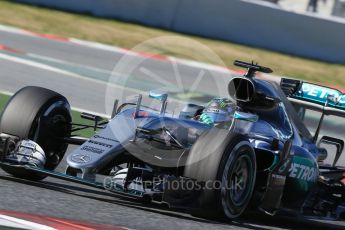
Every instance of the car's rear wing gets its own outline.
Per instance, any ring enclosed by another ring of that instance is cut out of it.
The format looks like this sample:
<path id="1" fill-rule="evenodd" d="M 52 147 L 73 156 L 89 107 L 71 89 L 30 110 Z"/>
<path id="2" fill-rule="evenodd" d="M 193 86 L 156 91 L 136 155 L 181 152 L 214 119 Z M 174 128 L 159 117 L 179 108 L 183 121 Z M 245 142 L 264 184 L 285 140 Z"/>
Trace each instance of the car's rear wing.
<path id="1" fill-rule="evenodd" d="M 282 78 L 280 84 L 281 88 L 284 92 L 290 102 L 291 102 L 295 105 L 298 105 L 311 110 L 322 112 L 326 115 L 333 115 L 343 117 L 345 117 L 345 95 L 340 91 L 336 89 L 312 83 L 305 82 L 300 80 Z"/>

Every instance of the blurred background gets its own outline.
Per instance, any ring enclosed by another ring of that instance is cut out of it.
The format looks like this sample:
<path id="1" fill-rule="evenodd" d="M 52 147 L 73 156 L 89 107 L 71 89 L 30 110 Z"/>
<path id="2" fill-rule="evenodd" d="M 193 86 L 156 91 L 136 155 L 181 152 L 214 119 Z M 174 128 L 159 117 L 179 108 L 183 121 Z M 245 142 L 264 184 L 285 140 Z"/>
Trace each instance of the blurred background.
<path id="1" fill-rule="evenodd" d="M 278 5 L 284 9 L 302 13 L 305 12 L 311 12 L 327 16 L 335 16 L 344 17 L 345 10 L 344 5 L 345 1 L 341 0 L 263 0 L 265 1 L 273 3 Z"/>
<path id="2" fill-rule="evenodd" d="M 0 0 L 0 112 L 12 94 L 24 86 L 33 85 L 49 88 L 66 96 L 72 106 L 73 121 L 81 124 L 80 111 L 85 111 L 106 117 L 110 116 L 116 98 L 121 102 L 134 95 L 143 94 L 145 99 L 150 89 L 163 88 L 169 91 L 169 105 L 176 103 L 195 101 L 205 104 L 211 97 L 221 95 L 221 91 L 227 92 L 226 86 L 231 78 L 244 73 L 232 65 L 234 60 L 253 61 L 273 69 L 275 73 L 268 78 L 279 83 L 280 77 L 295 78 L 318 83 L 335 88 L 345 93 L 345 0 Z M 113 224 L 135 229 L 192 229 L 328 229 L 335 228 L 334 224 L 325 226 L 318 223 L 309 225 L 291 220 L 283 220 L 267 217 L 228 223 L 221 223 L 194 218 L 187 214 L 163 209 L 156 206 L 145 206 L 88 188 L 50 178 L 41 183 L 33 183 L 12 178 L 0 170 L 1 184 L 0 209 L 99 223 Z M 345 139 L 344 118 L 328 116 L 323 124 L 320 136 L 326 135 Z M 311 133 L 315 132 L 321 113 L 306 111 L 306 123 Z M 335 150 L 330 148 L 327 163 L 333 162 Z M 77 135 L 87 137 L 95 133 L 91 130 Z M 338 163 L 345 167 L 345 153 Z M 344 222 L 339 222 L 339 229 L 344 229 Z M 71 145 L 66 155 L 76 147 Z M 58 170 L 63 171 L 66 166 L 62 164 Z"/>

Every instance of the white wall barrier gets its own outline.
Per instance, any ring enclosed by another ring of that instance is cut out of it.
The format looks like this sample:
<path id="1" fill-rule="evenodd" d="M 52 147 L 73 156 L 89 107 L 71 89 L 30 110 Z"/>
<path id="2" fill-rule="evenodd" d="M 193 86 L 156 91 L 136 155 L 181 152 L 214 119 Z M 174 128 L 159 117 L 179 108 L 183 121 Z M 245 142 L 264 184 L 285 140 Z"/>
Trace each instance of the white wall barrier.
<path id="1" fill-rule="evenodd" d="M 295 13 L 282 10 L 270 4 L 256 4 L 248 0 L 132 0 L 18 0 L 23 2 L 46 6 L 76 12 L 86 12 L 101 17 L 108 17 L 137 22 L 152 26 L 160 27 L 179 32 L 226 40 L 253 46 L 265 48 L 291 54 L 345 64 L 345 19 L 325 18 Z"/>

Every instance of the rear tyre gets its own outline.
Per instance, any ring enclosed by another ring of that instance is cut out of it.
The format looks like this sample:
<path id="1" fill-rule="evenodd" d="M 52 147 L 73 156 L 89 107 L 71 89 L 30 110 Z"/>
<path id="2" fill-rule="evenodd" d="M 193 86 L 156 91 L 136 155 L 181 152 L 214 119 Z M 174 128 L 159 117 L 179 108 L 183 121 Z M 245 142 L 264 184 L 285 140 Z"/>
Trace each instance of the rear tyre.
<path id="1" fill-rule="evenodd" d="M 70 106 L 66 98 L 56 92 L 40 87 L 29 86 L 21 89 L 16 94 L 12 96 L 10 100 L 5 107 L 0 118 L 0 131 L 1 135 L 9 135 L 18 137 L 20 139 L 28 139 L 32 140 L 40 145 L 46 154 L 46 163 L 44 168 L 50 170 L 54 170 L 58 165 L 62 159 L 67 149 L 68 145 L 61 139 L 70 136 L 71 132 L 71 121 Z M 20 178 L 32 180 L 42 180 L 47 176 L 21 170 L 16 170 L 12 168 L 2 168 L 8 173 Z"/>
<path id="2" fill-rule="evenodd" d="M 193 215 L 206 218 L 224 218 L 233 219 L 241 216 L 246 209 L 251 199 L 255 185 L 256 173 L 256 162 L 255 153 L 251 145 L 245 136 L 225 130 L 214 128 L 201 136 L 192 148 L 185 167 L 184 176 L 195 179 L 200 182 L 206 182 L 205 188 L 201 193 L 197 201 L 198 208 L 192 212 Z"/>

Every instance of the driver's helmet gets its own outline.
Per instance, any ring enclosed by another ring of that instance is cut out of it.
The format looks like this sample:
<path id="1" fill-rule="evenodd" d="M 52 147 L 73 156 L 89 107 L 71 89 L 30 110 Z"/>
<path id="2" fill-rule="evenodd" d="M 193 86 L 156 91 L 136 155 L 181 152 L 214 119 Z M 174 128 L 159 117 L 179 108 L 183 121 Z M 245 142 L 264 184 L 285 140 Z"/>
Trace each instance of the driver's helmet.
<path id="1" fill-rule="evenodd" d="M 200 116 L 199 120 L 204 123 L 207 124 L 212 125 L 223 122 L 230 121 L 232 118 L 232 114 L 234 110 L 235 105 L 234 104 L 230 99 L 224 98 L 213 98 L 207 105 Z"/>

